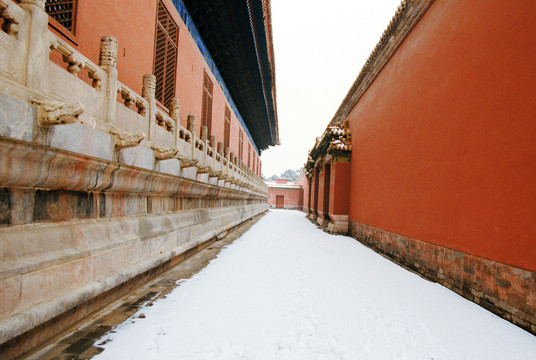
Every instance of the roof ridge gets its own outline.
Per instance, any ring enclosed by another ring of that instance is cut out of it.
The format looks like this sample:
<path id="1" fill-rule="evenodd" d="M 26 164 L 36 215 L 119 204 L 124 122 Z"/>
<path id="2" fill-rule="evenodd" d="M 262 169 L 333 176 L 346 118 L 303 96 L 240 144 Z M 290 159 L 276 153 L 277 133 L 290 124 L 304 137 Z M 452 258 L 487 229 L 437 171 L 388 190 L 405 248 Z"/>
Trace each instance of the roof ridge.
<path id="1" fill-rule="evenodd" d="M 433 2 L 435 0 L 402 0 L 389 24 L 383 33 L 379 41 L 369 56 L 353 84 L 329 124 L 343 122 L 347 116 L 359 99 L 390 59 Z"/>

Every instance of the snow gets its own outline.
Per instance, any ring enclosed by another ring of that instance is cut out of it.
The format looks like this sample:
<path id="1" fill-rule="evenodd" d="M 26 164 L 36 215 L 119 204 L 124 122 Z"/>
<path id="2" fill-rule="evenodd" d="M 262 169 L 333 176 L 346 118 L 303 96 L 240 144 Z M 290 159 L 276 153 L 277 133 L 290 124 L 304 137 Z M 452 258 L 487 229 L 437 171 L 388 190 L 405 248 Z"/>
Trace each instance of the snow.
<path id="1" fill-rule="evenodd" d="M 301 212 L 289 210 L 272 210 L 239 239 L 225 249 L 204 269 L 189 280 L 184 281 L 164 299 L 155 301 L 154 305 L 140 310 L 146 317 L 125 322 L 98 342 L 109 339 L 104 351 L 95 359 L 324 359 L 406 359 L 410 360 L 483 359 L 527 360 L 536 358 L 536 337 L 522 330 L 439 285 L 425 280 L 380 256 L 350 237 L 330 235 L 316 228 Z"/>

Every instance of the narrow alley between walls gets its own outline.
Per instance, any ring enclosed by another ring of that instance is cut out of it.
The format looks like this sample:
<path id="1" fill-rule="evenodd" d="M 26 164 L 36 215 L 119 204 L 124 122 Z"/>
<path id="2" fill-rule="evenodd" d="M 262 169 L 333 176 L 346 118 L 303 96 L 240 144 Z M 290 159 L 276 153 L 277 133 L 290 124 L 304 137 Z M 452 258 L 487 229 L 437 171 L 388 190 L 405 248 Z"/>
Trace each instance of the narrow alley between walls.
<path id="1" fill-rule="evenodd" d="M 227 247 L 199 273 L 184 281 L 164 298 L 142 307 L 126 321 L 94 343 L 105 350 L 93 359 L 368 359 L 510 359 L 532 359 L 536 357 L 536 337 L 437 284 L 428 281 L 398 266 L 349 237 L 327 234 L 308 221 L 301 211 L 271 210 L 244 234 Z"/>

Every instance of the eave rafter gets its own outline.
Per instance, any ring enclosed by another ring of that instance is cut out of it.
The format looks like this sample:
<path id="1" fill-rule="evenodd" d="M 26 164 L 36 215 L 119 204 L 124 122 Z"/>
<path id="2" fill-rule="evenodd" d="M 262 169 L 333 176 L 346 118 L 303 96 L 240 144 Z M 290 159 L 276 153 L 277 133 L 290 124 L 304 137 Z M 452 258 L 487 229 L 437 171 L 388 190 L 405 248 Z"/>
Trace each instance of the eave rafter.
<path id="1" fill-rule="evenodd" d="M 346 122 L 331 125 L 327 127 L 322 136 L 316 139 L 315 146 L 310 150 L 307 161 L 304 167 L 310 173 L 318 161 L 326 155 L 350 157 L 352 152 L 352 146 L 351 133 L 347 126 Z"/>
<path id="2" fill-rule="evenodd" d="M 206 0 L 202 1 L 188 0 L 182 0 L 187 8 L 227 87 L 257 147 L 262 150 L 279 143 L 277 118 L 274 58 L 271 25 L 270 0 Z"/>

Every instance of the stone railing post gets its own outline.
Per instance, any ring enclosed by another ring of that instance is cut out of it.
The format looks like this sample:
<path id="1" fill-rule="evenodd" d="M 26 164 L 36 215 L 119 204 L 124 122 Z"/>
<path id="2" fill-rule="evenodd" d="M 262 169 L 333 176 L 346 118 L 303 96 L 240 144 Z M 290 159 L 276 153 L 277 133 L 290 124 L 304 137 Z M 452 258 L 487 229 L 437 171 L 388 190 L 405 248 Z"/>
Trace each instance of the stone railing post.
<path id="1" fill-rule="evenodd" d="M 196 119 L 195 115 L 191 115 L 191 114 L 187 116 L 187 130 L 192 133 L 192 136 L 195 136 L 195 131 Z"/>
<path id="2" fill-rule="evenodd" d="M 231 176 L 236 179 L 237 178 L 236 173 L 236 167 L 231 165 L 234 165 L 235 154 L 234 152 L 230 152 L 229 155 L 229 166 L 232 170 L 231 173 L 232 174 Z"/>
<path id="3" fill-rule="evenodd" d="M 218 141 L 216 145 L 216 152 L 220 155 L 219 160 L 220 158 L 220 170 L 221 170 L 223 175 L 225 176 L 227 173 L 226 169 L 225 171 L 224 160 L 224 148 L 223 144 L 224 145 L 222 141 Z M 215 159 L 217 159 L 217 156 L 215 156 Z"/>
<path id="4" fill-rule="evenodd" d="M 191 114 L 187 116 L 187 130 L 191 133 L 192 139 L 191 143 L 192 147 L 191 146 L 192 151 L 191 156 L 193 160 L 195 154 L 196 138 L 195 128 L 196 126 L 196 116 Z"/>
<path id="5" fill-rule="evenodd" d="M 204 125 L 201 127 L 201 131 L 200 138 L 201 140 L 206 142 L 208 139 L 208 127 Z"/>
<path id="6" fill-rule="evenodd" d="M 146 117 L 148 118 L 148 126 L 147 130 L 148 134 L 148 138 L 151 142 L 155 140 L 156 122 L 156 100 L 155 95 L 156 83 L 156 79 L 155 75 L 151 74 L 145 74 L 143 77 L 142 93 L 142 97 L 148 101 L 149 106 Z"/>
<path id="7" fill-rule="evenodd" d="M 116 68 L 116 64 L 118 44 L 116 39 L 111 36 L 102 36 L 100 44 L 99 65 L 107 74 L 106 79 L 104 82 L 102 91 L 104 99 L 105 105 L 104 107 L 105 111 L 104 117 L 106 122 L 110 123 L 114 123 L 115 119 L 117 102 L 117 85 L 118 73 Z"/>
<path id="8" fill-rule="evenodd" d="M 211 159 L 209 159 L 214 171 L 215 171 L 218 169 L 218 165 L 216 153 L 216 143 L 217 145 L 216 136 L 214 135 L 210 135 L 208 142 L 208 146 L 210 146 L 211 150 L 213 153 L 213 155 Z"/>
<path id="9" fill-rule="evenodd" d="M 225 182 L 229 181 L 229 177 L 231 174 L 230 165 L 231 167 L 230 160 L 230 151 L 229 147 L 224 147 L 223 157 L 227 160 L 226 163 L 225 167 L 226 171 L 226 174 L 228 177 Z"/>
<path id="10" fill-rule="evenodd" d="M 174 120 L 177 122 L 179 122 L 179 117 L 180 103 L 179 99 L 175 98 L 171 98 L 169 106 L 170 106 L 169 111 L 169 116 Z"/>
<path id="11" fill-rule="evenodd" d="M 28 38 L 28 45 L 26 77 L 26 87 L 39 91 L 44 94 L 48 91 L 48 65 L 50 52 L 50 48 L 48 42 L 48 15 L 45 11 L 45 0 L 21 0 L 19 6 L 30 14 L 30 23 L 29 27 L 30 31 Z"/>
<path id="12" fill-rule="evenodd" d="M 216 148 L 216 143 L 217 143 L 216 139 L 216 135 L 211 135 L 209 139 L 209 146 L 215 150 Z"/>
<path id="13" fill-rule="evenodd" d="M 203 150 L 203 165 L 205 166 L 209 165 L 208 162 L 208 127 L 204 125 L 202 127 L 201 125 L 200 141 L 201 139 L 204 143 Z"/>
<path id="14" fill-rule="evenodd" d="M 175 124 L 174 130 L 175 132 L 175 145 L 176 147 L 179 143 L 179 131 L 180 119 L 179 117 L 180 103 L 179 99 L 175 98 L 170 99 L 169 110 L 169 116 L 174 120 Z"/>

